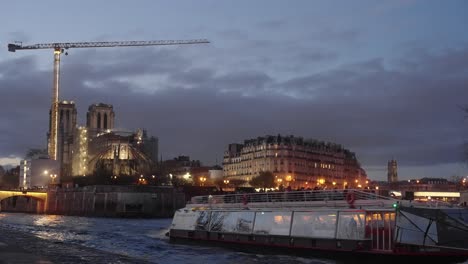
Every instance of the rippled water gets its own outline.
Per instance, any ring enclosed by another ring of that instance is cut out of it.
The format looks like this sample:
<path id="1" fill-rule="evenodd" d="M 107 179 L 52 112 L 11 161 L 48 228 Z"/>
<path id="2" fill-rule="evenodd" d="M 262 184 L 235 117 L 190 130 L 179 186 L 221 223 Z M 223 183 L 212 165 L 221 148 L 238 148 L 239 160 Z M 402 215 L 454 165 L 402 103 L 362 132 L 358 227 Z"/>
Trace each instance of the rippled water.
<path id="1" fill-rule="evenodd" d="M 18 213 L 0 213 L 0 226 L 23 232 L 31 233 L 41 238 L 53 241 L 60 241 L 64 243 L 72 243 L 109 252 L 121 254 L 137 258 L 143 258 L 155 263 L 241 263 L 245 264 L 252 263 L 338 263 L 333 261 L 314 258 L 307 258 L 285 255 L 268 255 L 245 253 L 219 247 L 185 245 L 170 243 L 165 235 L 173 219 L 131 219 L 109 218 L 96 218 L 69 216 L 24 214 Z"/>

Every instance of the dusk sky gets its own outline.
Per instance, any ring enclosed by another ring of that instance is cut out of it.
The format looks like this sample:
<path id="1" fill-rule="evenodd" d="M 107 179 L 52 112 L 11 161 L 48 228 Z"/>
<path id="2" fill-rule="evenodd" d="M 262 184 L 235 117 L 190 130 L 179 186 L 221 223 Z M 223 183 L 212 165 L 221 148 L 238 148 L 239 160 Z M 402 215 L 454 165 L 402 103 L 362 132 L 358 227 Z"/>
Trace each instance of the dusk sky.
<path id="1" fill-rule="evenodd" d="M 162 159 L 170 159 L 180 155 L 187 155 L 208 165 L 222 162 L 223 153 L 229 143 L 240 143 L 245 139 L 268 135 L 292 135 L 338 143 L 355 153 L 372 180 L 386 180 L 387 161 L 393 158 L 399 162 L 399 178 L 468 176 L 468 169 L 462 146 L 468 141 L 468 119 L 462 108 L 468 106 L 468 1 L 412 1 L 408 0 L 378 1 L 247 1 L 122 1 L 61 1 L 43 0 L 39 1 L 4 1 L 0 10 L 0 165 L 17 165 L 29 148 L 45 148 L 52 91 L 53 50 L 22 50 L 10 54 L 6 44 L 21 41 L 25 44 L 68 42 L 133 40 L 209 39 L 210 44 L 173 46 L 73 49 L 62 60 L 60 100 L 74 100 L 78 109 L 79 123 L 84 125 L 88 105 L 100 102 L 112 104 L 116 115 L 116 127 L 120 130 L 133 131 L 140 127 L 159 138 Z"/>

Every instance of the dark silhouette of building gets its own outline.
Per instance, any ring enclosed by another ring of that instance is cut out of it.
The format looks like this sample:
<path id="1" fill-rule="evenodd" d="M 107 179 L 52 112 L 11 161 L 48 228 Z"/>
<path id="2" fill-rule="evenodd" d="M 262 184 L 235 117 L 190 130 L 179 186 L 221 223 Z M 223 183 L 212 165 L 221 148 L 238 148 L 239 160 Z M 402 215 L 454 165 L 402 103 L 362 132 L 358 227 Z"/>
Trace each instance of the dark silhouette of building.
<path id="1" fill-rule="evenodd" d="M 388 169 L 387 178 L 389 183 L 394 183 L 398 182 L 397 164 L 397 161 L 392 159 L 388 163 Z"/>

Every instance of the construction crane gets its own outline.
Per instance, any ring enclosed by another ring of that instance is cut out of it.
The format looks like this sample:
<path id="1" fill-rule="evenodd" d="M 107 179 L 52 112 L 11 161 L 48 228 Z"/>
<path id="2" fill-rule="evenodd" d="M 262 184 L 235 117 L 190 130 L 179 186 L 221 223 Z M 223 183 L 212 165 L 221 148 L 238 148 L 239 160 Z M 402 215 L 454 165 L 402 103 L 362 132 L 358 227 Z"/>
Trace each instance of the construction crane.
<path id="1" fill-rule="evenodd" d="M 87 48 L 110 47 L 122 47 L 145 46 L 168 45 L 198 44 L 209 43 L 209 41 L 205 39 L 197 39 L 193 40 L 167 40 L 145 41 L 125 41 L 103 42 L 97 42 L 51 43 L 27 45 L 22 45 L 22 43 L 8 44 L 8 51 L 13 52 L 17 50 L 53 49 L 54 51 L 53 91 L 52 98 L 51 121 L 48 149 L 49 157 L 54 160 L 57 160 L 57 148 L 58 126 L 58 114 L 59 92 L 60 62 L 60 57 L 62 53 L 68 54 L 67 50 L 71 48 Z"/>

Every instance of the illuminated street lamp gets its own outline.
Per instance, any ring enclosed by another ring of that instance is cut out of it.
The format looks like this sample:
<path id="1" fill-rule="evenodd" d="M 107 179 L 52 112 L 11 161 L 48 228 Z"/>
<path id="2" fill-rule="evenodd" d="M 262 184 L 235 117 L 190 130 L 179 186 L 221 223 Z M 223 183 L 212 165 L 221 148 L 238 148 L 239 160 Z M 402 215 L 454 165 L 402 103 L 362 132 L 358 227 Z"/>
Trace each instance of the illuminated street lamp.
<path id="1" fill-rule="evenodd" d="M 169 174 L 169 177 L 170 181 L 169 183 L 172 187 L 173 183 L 173 175 L 171 174 Z"/>
<path id="2" fill-rule="evenodd" d="M 204 186 L 204 182 L 208 179 L 206 177 L 202 176 L 200 177 L 199 178 L 200 182 L 200 186 Z"/>
<path id="3" fill-rule="evenodd" d="M 229 184 L 229 180 L 228 179 L 224 179 L 226 180 L 223 180 L 224 184 L 227 184 L 225 185 Z"/>
<path id="4" fill-rule="evenodd" d="M 55 182 L 55 180 L 57 176 L 57 174 L 50 174 L 50 177 L 52 181 L 52 184 L 56 183 Z"/>
<path id="5" fill-rule="evenodd" d="M 283 180 L 282 178 L 277 178 L 277 180 L 276 180 L 278 184 L 278 185 L 282 185 L 281 184 Z"/>
<path id="6" fill-rule="evenodd" d="M 144 185 L 148 184 L 147 180 L 145 179 L 143 174 L 141 174 L 138 180 L 138 184 Z"/>

